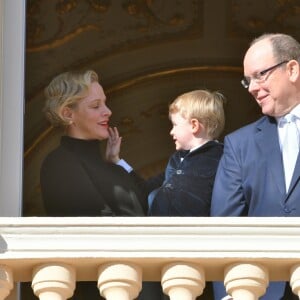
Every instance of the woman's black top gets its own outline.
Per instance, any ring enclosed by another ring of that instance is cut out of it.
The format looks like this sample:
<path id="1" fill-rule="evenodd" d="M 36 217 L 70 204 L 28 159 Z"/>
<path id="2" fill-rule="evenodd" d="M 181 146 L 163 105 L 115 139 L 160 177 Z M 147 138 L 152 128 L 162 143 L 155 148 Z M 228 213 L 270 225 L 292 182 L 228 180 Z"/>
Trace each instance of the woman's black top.
<path id="1" fill-rule="evenodd" d="M 129 174 L 121 167 L 112 163 L 108 163 L 102 159 L 98 140 L 82 140 L 73 138 L 66 136 L 62 136 L 60 145 L 45 158 L 41 168 L 40 179 L 42 196 L 46 213 L 49 216 L 144 216 L 147 209 L 146 204 L 146 197 L 140 189 L 138 183 L 138 179 L 134 172 Z"/>

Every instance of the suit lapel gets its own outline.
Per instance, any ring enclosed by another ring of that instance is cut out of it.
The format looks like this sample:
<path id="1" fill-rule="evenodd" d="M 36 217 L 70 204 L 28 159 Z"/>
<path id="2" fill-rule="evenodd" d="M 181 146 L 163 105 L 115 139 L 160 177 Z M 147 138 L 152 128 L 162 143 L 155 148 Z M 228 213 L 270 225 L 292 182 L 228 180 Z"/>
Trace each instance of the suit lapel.
<path id="1" fill-rule="evenodd" d="M 295 185 L 299 182 L 300 178 L 300 155 L 299 157 L 300 152 L 300 151 L 299 151 L 297 160 L 294 171 L 291 183 L 289 189 L 287 197 L 288 196 L 289 196 L 293 189 Z"/>
<path id="2" fill-rule="evenodd" d="M 267 166 L 269 171 L 268 172 L 270 178 L 266 178 L 264 182 L 269 182 L 274 181 L 274 186 L 276 186 L 281 194 L 285 195 L 285 185 L 282 159 L 279 144 L 277 129 L 277 122 L 272 118 L 266 117 L 261 119 L 261 121 L 257 126 L 257 132 L 255 136 L 256 143 L 262 154 L 266 159 Z"/>
<path id="3" fill-rule="evenodd" d="M 297 184 L 299 183 L 300 179 L 300 152 L 299 150 L 298 156 L 295 167 L 293 175 L 290 186 L 288 193 L 288 197 L 291 194 Z M 299 118 L 300 116 L 300 105 L 298 105 L 294 110 L 293 108 L 293 113 L 295 113 Z"/>

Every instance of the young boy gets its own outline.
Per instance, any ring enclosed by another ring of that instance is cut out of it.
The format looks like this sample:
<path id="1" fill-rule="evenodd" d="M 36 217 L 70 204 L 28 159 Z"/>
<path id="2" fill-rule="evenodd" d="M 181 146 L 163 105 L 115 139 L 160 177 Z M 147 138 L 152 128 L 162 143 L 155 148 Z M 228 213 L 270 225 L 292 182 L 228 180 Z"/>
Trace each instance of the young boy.
<path id="1" fill-rule="evenodd" d="M 219 161 L 223 152 L 223 145 L 216 140 L 223 130 L 225 122 L 224 109 L 223 107 L 225 100 L 224 96 L 218 92 L 213 92 L 206 90 L 196 90 L 179 95 L 169 106 L 169 116 L 173 126 L 170 133 L 175 143 L 176 151 L 170 158 L 168 164 L 164 173 L 149 179 L 146 183 L 147 188 L 150 193 L 148 199 L 149 207 L 148 214 L 151 216 L 209 216 L 212 190 L 216 172 Z M 121 143 L 121 139 L 116 128 L 111 128 L 109 141 L 111 152 L 107 151 L 107 159 L 123 165 L 119 161 L 119 148 Z M 128 171 L 133 170 L 127 168 Z"/>
<path id="2" fill-rule="evenodd" d="M 170 133 L 175 143 L 176 151 L 170 158 L 164 174 L 163 181 L 159 182 L 156 177 L 156 182 L 160 184 L 154 191 L 150 193 L 148 198 L 149 204 L 149 216 L 209 216 L 210 212 L 210 206 L 213 184 L 218 164 L 223 151 L 223 145 L 216 140 L 223 130 L 225 122 L 224 110 L 223 106 L 225 99 L 223 95 L 218 92 L 211 92 L 207 90 L 195 90 L 181 95 L 174 100 L 169 107 L 169 116 L 173 126 Z M 154 180 L 150 178 L 149 183 Z"/>

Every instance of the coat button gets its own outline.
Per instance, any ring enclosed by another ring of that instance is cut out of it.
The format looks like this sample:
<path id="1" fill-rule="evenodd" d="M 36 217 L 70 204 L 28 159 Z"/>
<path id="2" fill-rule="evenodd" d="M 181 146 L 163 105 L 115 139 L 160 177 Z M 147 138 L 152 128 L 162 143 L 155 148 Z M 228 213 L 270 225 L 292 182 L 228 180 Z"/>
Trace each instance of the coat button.
<path id="1" fill-rule="evenodd" d="M 164 186 L 167 188 L 168 188 L 172 189 L 173 188 L 171 183 L 168 183 Z"/>

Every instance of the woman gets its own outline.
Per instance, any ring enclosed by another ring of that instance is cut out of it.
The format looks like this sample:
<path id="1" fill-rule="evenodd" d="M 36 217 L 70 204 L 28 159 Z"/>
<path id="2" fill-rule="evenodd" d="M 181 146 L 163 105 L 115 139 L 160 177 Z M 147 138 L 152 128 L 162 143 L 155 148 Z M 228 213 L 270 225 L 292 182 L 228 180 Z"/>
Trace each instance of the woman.
<path id="1" fill-rule="evenodd" d="M 102 87 L 98 81 L 98 75 L 93 71 L 89 70 L 82 72 L 67 72 L 59 75 L 53 79 L 45 90 L 46 100 L 45 110 L 46 116 L 53 126 L 58 126 L 64 129 L 65 133 L 61 139 L 60 145 L 46 157 L 42 165 L 40 176 L 41 190 L 47 216 L 144 216 L 146 212 L 146 197 L 138 187 L 138 179 L 133 172 L 128 173 L 120 166 L 105 160 L 101 157 L 99 142 L 109 138 L 109 120 L 112 113 L 106 105 L 106 97 Z M 108 146 L 107 156 L 110 154 Z"/>
<path id="2" fill-rule="evenodd" d="M 120 166 L 102 158 L 100 151 L 100 142 L 109 138 L 109 120 L 112 113 L 106 105 L 106 97 L 102 87 L 98 81 L 98 75 L 93 71 L 89 70 L 82 72 L 67 72 L 59 75 L 52 80 L 45 90 L 46 101 L 45 110 L 46 116 L 53 126 L 61 127 L 65 133 L 61 138 L 60 145 L 47 156 L 42 164 L 40 176 L 41 190 L 47 216 L 145 216 L 147 209 L 147 199 L 138 186 L 139 177 L 133 172 L 128 173 Z M 72 299 L 76 300 L 83 299 L 99 299 L 99 293 L 96 282 L 79 282 L 76 287 L 76 292 Z M 115 141 L 111 140 L 106 150 L 106 157 L 112 156 L 113 147 L 109 146 Z"/>

